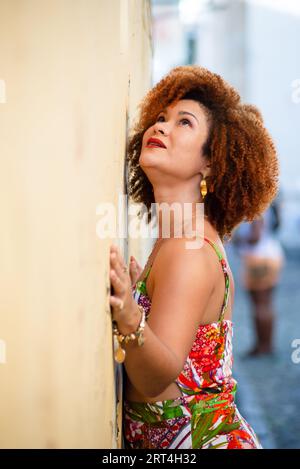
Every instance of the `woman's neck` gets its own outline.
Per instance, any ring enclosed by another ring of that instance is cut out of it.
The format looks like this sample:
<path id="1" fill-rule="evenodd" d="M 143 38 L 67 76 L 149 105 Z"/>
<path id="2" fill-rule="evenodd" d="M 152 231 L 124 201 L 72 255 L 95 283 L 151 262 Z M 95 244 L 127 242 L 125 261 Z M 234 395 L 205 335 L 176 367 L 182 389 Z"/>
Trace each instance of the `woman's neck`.
<path id="1" fill-rule="evenodd" d="M 157 212 L 156 212 L 158 223 L 158 238 L 171 238 L 190 237 L 194 237 L 197 235 L 203 236 L 205 224 L 209 223 L 208 217 L 204 213 L 204 206 L 202 203 L 192 204 L 185 204 L 175 203 L 170 206 L 167 203 L 162 206 L 157 205 Z"/>

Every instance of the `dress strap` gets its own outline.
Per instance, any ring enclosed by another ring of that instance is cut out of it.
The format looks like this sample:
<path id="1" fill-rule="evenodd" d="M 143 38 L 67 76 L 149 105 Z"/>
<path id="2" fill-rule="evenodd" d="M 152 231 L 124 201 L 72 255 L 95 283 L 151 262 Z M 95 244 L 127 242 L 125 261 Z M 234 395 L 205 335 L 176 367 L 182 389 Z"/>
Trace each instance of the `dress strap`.
<path id="1" fill-rule="evenodd" d="M 204 240 L 208 242 L 213 248 L 215 251 L 217 255 L 223 271 L 225 279 L 225 288 L 224 299 L 222 308 L 220 316 L 218 320 L 218 322 L 219 322 L 223 321 L 226 309 L 228 304 L 230 289 L 230 278 L 229 276 L 227 263 L 223 256 L 221 252 L 218 248 L 215 243 L 214 243 L 210 240 L 204 236 Z"/>
<path id="2" fill-rule="evenodd" d="M 147 270 L 146 273 L 144 277 L 144 281 L 146 281 L 147 277 L 148 278 L 150 271 L 152 267 L 153 261 Z"/>
<path id="3" fill-rule="evenodd" d="M 138 284 L 139 286 L 140 291 L 148 296 L 146 286 L 146 281 L 149 275 L 152 265 L 150 265 L 145 274 L 143 278 L 135 283 L 136 287 Z"/>

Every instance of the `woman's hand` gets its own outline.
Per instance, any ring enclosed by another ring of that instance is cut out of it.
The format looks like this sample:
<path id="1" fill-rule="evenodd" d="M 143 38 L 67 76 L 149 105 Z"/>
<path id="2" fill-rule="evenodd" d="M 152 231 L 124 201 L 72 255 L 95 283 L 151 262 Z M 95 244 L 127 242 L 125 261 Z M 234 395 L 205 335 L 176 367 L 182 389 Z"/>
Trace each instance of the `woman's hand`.
<path id="1" fill-rule="evenodd" d="M 132 292 L 131 275 L 128 274 L 127 268 L 117 246 L 111 244 L 110 251 L 110 279 L 114 290 L 114 294 L 110 296 L 110 304 L 112 308 L 112 319 L 117 322 L 118 326 L 123 325 L 123 330 L 132 328 L 136 321 L 136 315 L 138 311 L 136 305 Z"/>
<path id="2" fill-rule="evenodd" d="M 137 263 L 136 259 L 132 256 L 131 255 L 130 264 L 130 276 L 132 285 L 134 285 L 140 276 L 143 270 L 141 266 Z"/>

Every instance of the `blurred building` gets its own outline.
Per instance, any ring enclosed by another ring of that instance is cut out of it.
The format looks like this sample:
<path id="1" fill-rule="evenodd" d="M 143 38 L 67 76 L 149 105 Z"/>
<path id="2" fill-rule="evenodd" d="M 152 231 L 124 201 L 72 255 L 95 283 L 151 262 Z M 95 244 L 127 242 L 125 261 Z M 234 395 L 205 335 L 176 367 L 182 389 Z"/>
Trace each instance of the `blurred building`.
<path id="1" fill-rule="evenodd" d="M 298 49 L 300 41 L 300 1 L 294 0 L 152 0 L 153 10 L 154 62 L 153 82 L 157 82 L 165 72 L 174 66 L 194 63 L 205 67 L 221 75 L 238 89 L 243 99 L 258 106 L 262 112 L 267 126 L 275 142 L 279 155 L 281 171 L 280 176 L 280 194 L 283 211 L 282 229 L 280 235 L 285 247 L 300 247 L 300 167 L 298 130 L 300 114 L 300 63 Z"/>

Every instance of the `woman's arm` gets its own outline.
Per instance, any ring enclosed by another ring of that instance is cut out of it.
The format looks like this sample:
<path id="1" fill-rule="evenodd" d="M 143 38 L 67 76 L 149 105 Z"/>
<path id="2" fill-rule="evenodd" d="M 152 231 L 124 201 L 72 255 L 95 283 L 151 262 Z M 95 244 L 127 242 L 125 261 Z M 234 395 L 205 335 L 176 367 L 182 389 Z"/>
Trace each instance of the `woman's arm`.
<path id="1" fill-rule="evenodd" d="M 213 289 L 216 272 L 216 263 L 212 263 L 205 248 L 193 250 L 185 248 L 186 239 L 169 239 L 162 247 L 154 269 L 154 285 L 150 315 L 144 331 L 145 342 L 143 346 L 139 347 L 136 342 L 130 342 L 125 346 L 126 352 L 125 367 L 129 378 L 134 387 L 143 395 L 151 397 L 160 394 L 176 379 L 182 370 L 187 356 L 195 339 L 198 327 Z"/>
<path id="2" fill-rule="evenodd" d="M 136 342 L 130 342 L 125 345 L 126 353 L 126 358 L 124 363 L 128 377 L 135 388 L 144 396 L 153 397 L 161 393 L 179 375 L 182 368 L 179 359 L 173 351 L 164 343 L 160 340 L 159 336 L 155 334 L 146 322 L 144 333 L 145 342 L 143 346 L 139 347 Z"/>

